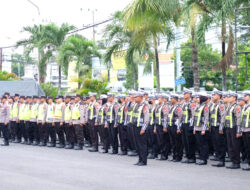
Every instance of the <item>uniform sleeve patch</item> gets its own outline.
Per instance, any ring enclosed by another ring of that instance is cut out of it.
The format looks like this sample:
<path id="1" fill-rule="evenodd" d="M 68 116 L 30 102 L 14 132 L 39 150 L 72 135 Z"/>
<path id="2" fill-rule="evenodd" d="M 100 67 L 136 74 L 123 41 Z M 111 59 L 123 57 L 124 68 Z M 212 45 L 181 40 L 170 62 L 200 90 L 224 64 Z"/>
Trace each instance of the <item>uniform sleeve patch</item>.
<path id="1" fill-rule="evenodd" d="M 163 108 L 163 112 L 167 112 L 168 110 L 167 106 L 164 106 Z"/>
<path id="2" fill-rule="evenodd" d="M 144 106 L 144 112 L 147 113 L 149 112 L 148 106 Z"/>
<path id="3" fill-rule="evenodd" d="M 203 109 L 207 112 L 209 111 L 209 110 L 208 106 L 207 106 Z"/>
<path id="4" fill-rule="evenodd" d="M 178 114 L 179 113 L 182 111 L 181 107 L 178 107 L 177 110 Z"/>
<path id="5" fill-rule="evenodd" d="M 194 104 L 191 104 L 191 107 L 194 108 L 196 107 L 196 104 L 192 103 Z"/>
<path id="6" fill-rule="evenodd" d="M 220 108 L 221 111 L 224 111 L 225 107 L 224 105 L 221 105 Z"/>
<path id="7" fill-rule="evenodd" d="M 239 114 L 241 112 L 241 108 L 240 107 L 236 107 L 236 112 Z"/>

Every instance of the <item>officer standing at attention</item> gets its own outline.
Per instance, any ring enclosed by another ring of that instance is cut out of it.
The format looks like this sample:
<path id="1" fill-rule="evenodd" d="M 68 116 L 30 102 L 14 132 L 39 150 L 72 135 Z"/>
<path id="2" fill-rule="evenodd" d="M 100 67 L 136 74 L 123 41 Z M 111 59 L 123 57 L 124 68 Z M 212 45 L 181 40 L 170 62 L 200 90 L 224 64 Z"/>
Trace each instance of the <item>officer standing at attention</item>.
<path id="1" fill-rule="evenodd" d="M 172 94 L 171 97 L 171 106 L 168 115 L 168 121 L 167 119 L 168 125 L 168 130 L 170 138 L 171 145 L 173 152 L 173 158 L 171 161 L 175 162 L 179 162 L 182 160 L 183 152 L 182 138 L 181 133 L 182 115 L 182 109 L 180 105 L 178 103 L 178 95 L 174 94 Z"/>
<path id="2" fill-rule="evenodd" d="M 119 107 L 117 113 L 116 120 L 116 124 L 118 128 L 119 137 L 120 141 L 121 153 L 120 151 L 119 155 L 127 155 L 128 140 L 127 139 L 127 129 L 124 124 L 125 116 L 125 110 L 124 112 L 125 106 L 125 98 L 127 98 L 123 95 L 121 95 L 117 97 L 118 99 Z"/>
<path id="3" fill-rule="evenodd" d="M 196 158 L 195 154 L 196 148 L 195 137 L 193 133 L 193 127 L 189 124 L 191 124 L 193 115 L 196 105 L 197 104 L 193 103 L 191 99 L 192 95 L 192 91 L 186 88 L 184 88 L 183 94 L 184 102 L 182 105 L 182 111 L 183 109 L 182 116 L 182 141 L 185 149 L 186 157 L 187 159 L 182 161 L 182 163 L 194 163 L 196 162 Z"/>
<path id="4" fill-rule="evenodd" d="M 224 127 L 225 121 L 225 114 L 226 108 L 224 104 L 221 100 L 222 94 L 222 92 L 214 88 L 212 96 L 213 103 L 211 107 L 210 108 L 210 119 L 211 133 L 214 150 L 215 150 L 216 158 L 219 162 L 217 164 L 213 164 L 212 166 L 219 167 L 223 167 L 225 166 L 226 146 L 225 131 Z"/>
<path id="5" fill-rule="evenodd" d="M 39 130 L 37 122 L 38 110 L 38 106 L 39 106 L 38 102 L 38 98 L 37 96 L 33 96 L 32 103 L 30 105 L 31 109 L 30 120 L 30 126 L 33 130 L 33 140 L 34 140 L 32 145 L 36 146 L 38 145 L 40 141 L 39 134 Z"/>
<path id="6" fill-rule="evenodd" d="M 168 159 L 168 155 L 170 151 L 170 143 L 169 134 L 167 130 L 167 119 L 169 111 L 169 109 L 168 105 L 164 104 L 163 95 L 159 94 L 156 96 L 158 99 L 158 103 L 155 109 L 155 126 L 154 133 L 156 134 L 157 138 L 157 148 L 158 148 L 161 155 L 160 156 L 159 160 L 166 160 Z M 157 153 L 158 154 L 158 150 Z M 158 155 L 156 156 L 158 157 Z"/>
<path id="7" fill-rule="evenodd" d="M 49 96 L 48 98 L 48 102 L 46 118 L 46 124 L 48 128 L 48 135 L 50 138 L 50 143 L 46 146 L 51 147 L 55 147 L 56 145 L 56 133 L 54 120 L 55 104 L 53 102 L 53 97 Z"/>
<path id="8" fill-rule="evenodd" d="M 195 134 L 196 138 L 197 146 L 199 150 L 199 152 L 200 162 L 196 163 L 198 165 L 205 165 L 207 164 L 207 160 L 209 156 L 209 145 L 208 147 L 209 137 L 208 135 L 209 131 L 208 125 L 209 119 L 209 108 L 207 104 L 206 105 L 207 98 L 206 94 L 200 94 L 198 100 L 199 105 L 196 107 L 193 118 L 193 123 L 194 129 L 193 133 Z"/>
<path id="9" fill-rule="evenodd" d="M 2 145 L 3 146 L 9 146 L 9 131 L 8 127 L 9 121 L 9 106 L 7 101 L 7 97 L 5 96 L 4 95 L 1 99 L 0 110 L 0 128 L 3 134 L 4 142 Z"/>
<path id="10" fill-rule="evenodd" d="M 65 149 L 72 149 L 74 148 L 75 138 L 75 133 L 74 128 L 72 124 L 72 117 L 71 104 L 70 102 L 71 98 L 70 96 L 66 96 L 65 99 L 65 106 L 64 115 L 65 129 L 66 139 L 68 143 L 65 147 Z"/>
<path id="11" fill-rule="evenodd" d="M 227 138 L 228 152 L 232 163 L 228 166 L 225 168 L 232 169 L 236 169 L 240 168 L 240 138 L 242 134 L 241 131 L 241 110 L 240 106 L 236 104 L 237 98 L 237 94 L 233 92 L 229 92 L 229 99 L 228 97 L 229 104 L 228 108 L 226 112 L 225 121 L 226 130 Z"/>
<path id="12" fill-rule="evenodd" d="M 136 139 L 137 150 L 138 152 L 139 158 L 138 163 L 134 164 L 136 165 L 141 166 L 147 165 L 147 137 L 145 133 L 146 130 L 149 124 L 149 110 L 148 106 L 144 103 L 143 102 L 143 94 L 139 92 L 137 94 L 136 92 L 135 99 L 136 105 L 133 116 L 133 127 Z"/>
<path id="13" fill-rule="evenodd" d="M 110 140 L 110 143 L 112 147 L 112 151 L 111 154 L 118 154 L 118 129 L 116 125 L 115 124 L 116 117 L 118 109 L 118 105 L 114 102 L 114 94 L 110 93 L 108 93 L 108 100 L 106 113 L 105 128 L 108 128 Z"/>
<path id="14" fill-rule="evenodd" d="M 244 92 L 244 99 L 246 103 L 245 107 L 242 114 L 242 123 L 241 125 L 242 129 L 242 133 L 243 141 L 246 153 L 247 165 L 248 163 L 247 167 L 243 168 L 243 170 L 250 171 L 250 91 L 246 91 L 248 92 Z"/>
<path id="15" fill-rule="evenodd" d="M 95 123 L 97 115 L 98 110 L 100 106 L 97 102 L 96 99 L 96 93 L 89 93 L 90 97 L 90 103 L 88 109 L 88 121 L 90 132 L 90 136 L 92 144 L 92 147 L 88 150 L 91 152 L 98 152 L 98 129 L 95 125 Z"/>
<path id="16" fill-rule="evenodd" d="M 83 135 L 83 131 L 80 119 L 81 115 L 81 111 L 80 104 L 81 97 L 80 95 L 76 95 L 74 104 L 73 104 L 71 109 L 72 111 L 72 121 L 75 131 L 75 132 L 77 143 L 74 147 L 75 150 L 82 150 L 83 148 L 83 142 L 84 140 Z"/>
<path id="17" fill-rule="evenodd" d="M 46 102 L 46 98 L 45 96 L 41 96 L 39 105 L 38 106 L 37 124 L 38 125 L 39 133 L 39 138 L 40 142 L 39 146 L 47 146 L 48 136 L 48 129 L 46 123 L 47 112 L 48 104 Z"/>
<path id="18" fill-rule="evenodd" d="M 14 97 L 14 101 L 12 105 L 11 104 L 12 110 L 12 118 L 11 127 L 13 128 L 14 132 L 14 143 L 18 143 L 19 141 L 17 137 L 18 133 L 19 133 L 18 130 L 20 130 L 19 125 L 18 117 L 19 113 L 19 106 L 18 108 L 19 101 L 18 103 L 19 99 L 19 94 L 15 94 Z"/>
<path id="19" fill-rule="evenodd" d="M 54 121 L 56 130 L 59 140 L 59 144 L 55 146 L 58 148 L 64 148 L 65 146 L 64 128 L 64 120 L 65 108 L 65 104 L 63 102 L 63 98 L 62 96 L 58 96 L 56 100 L 54 116 Z"/>

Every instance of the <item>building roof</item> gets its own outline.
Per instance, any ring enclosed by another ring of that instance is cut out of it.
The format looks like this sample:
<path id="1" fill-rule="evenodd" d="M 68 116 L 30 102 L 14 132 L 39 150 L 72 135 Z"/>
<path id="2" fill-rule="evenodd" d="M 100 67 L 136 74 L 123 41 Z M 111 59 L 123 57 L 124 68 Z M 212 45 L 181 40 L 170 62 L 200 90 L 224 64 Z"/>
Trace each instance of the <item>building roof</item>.
<path id="1" fill-rule="evenodd" d="M 26 79 L 25 80 L 15 81 L 0 81 L 0 95 L 2 95 L 6 92 L 9 92 L 11 96 L 17 93 L 18 94 L 26 96 L 35 96 L 33 95 L 41 96 L 45 95 L 44 91 L 42 89 L 39 84 L 37 84 L 35 80 L 29 79 L 30 80 Z"/>

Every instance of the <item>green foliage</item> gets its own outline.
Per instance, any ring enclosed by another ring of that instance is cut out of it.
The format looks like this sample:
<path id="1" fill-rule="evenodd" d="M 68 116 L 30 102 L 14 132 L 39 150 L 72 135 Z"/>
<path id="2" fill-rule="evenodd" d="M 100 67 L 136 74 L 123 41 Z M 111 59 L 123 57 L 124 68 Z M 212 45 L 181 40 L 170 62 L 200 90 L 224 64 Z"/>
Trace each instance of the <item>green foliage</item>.
<path id="1" fill-rule="evenodd" d="M 245 54 L 241 54 L 238 56 L 239 64 L 239 76 L 238 74 L 239 90 L 241 90 L 250 89 L 250 54 L 247 54 L 247 64 L 246 66 Z M 242 52 L 250 52 L 250 41 L 249 39 L 248 44 L 245 45 L 243 44 L 239 46 L 239 51 Z M 247 65 L 247 69 L 246 67 Z"/>
<path id="2" fill-rule="evenodd" d="M 103 94 L 108 94 L 106 93 L 110 90 L 108 89 L 107 88 L 107 82 L 102 81 L 95 79 L 86 79 L 83 83 L 83 84 L 82 88 L 79 89 L 75 92 L 78 94 L 87 96 L 89 92 L 96 92 L 98 95 Z"/>
<path id="3" fill-rule="evenodd" d="M 20 77 L 24 76 L 24 67 L 23 56 L 20 54 L 15 54 L 11 55 L 11 61 L 12 59 L 11 66 L 11 72 L 15 74 Z"/>
<path id="4" fill-rule="evenodd" d="M 52 96 L 53 98 L 57 98 L 56 97 L 58 94 L 58 88 L 56 87 L 54 87 L 50 84 L 52 83 L 43 83 L 42 82 L 41 87 L 45 93 L 46 96 Z"/>
<path id="5" fill-rule="evenodd" d="M 198 46 L 198 53 L 199 73 L 201 82 L 201 86 L 208 90 L 215 88 L 221 89 L 221 72 L 217 67 L 221 57 L 219 52 L 212 49 L 211 45 L 205 45 L 203 46 Z M 193 79 L 192 58 L 192 51 L 191 44 L 192 44 L 191 40 L 188 40 L 188 41 L 182 44 L 181 45 L 181 61 L 183 62 L 184 70 L 183 77 L 185 78 L 186 82 L 185 87 L 189 88 L 193 87 Z"/>
<path id="6" fill-rule="evenodd" d="M 20 80 L 20 78 L 19 78 L 13 73 L 9 73 L 5 71 L 0 71 L 0 81 L 9 81 Z"/>

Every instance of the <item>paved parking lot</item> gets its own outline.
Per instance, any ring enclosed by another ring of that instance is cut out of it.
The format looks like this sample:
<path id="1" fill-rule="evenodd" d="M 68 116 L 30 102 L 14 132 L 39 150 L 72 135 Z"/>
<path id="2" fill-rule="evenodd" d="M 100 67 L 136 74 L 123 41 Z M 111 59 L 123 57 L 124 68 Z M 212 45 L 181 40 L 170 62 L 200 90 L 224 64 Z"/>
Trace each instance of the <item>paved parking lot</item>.
<path id="1" fill-rule="evenodd" d="M 181 190 L 185 189 L 214 190 L 218 189 L 239 190 L 250 190 L 250 172 L 239 170 L 231 170 L 223 168 L 215 168 L 210 166 L 211 162 L 206 166 L 189 165 L 167 161 L 149 160 L 147 167 L 140 167 L 132 165 L 138 160 L 134 157 L 122 156 L 88 152 L 87 150 L 79 151 L 42 147 L 38 147 L 16 144 L 12 144 L 8 147 L 0 147 L 0 190 L 51 190 L 69 190 L 98 189 L 107 190 L 134 189 L 139 190 L 152 189 L 156 190 L 161 189 L 174 189 Z"/>

